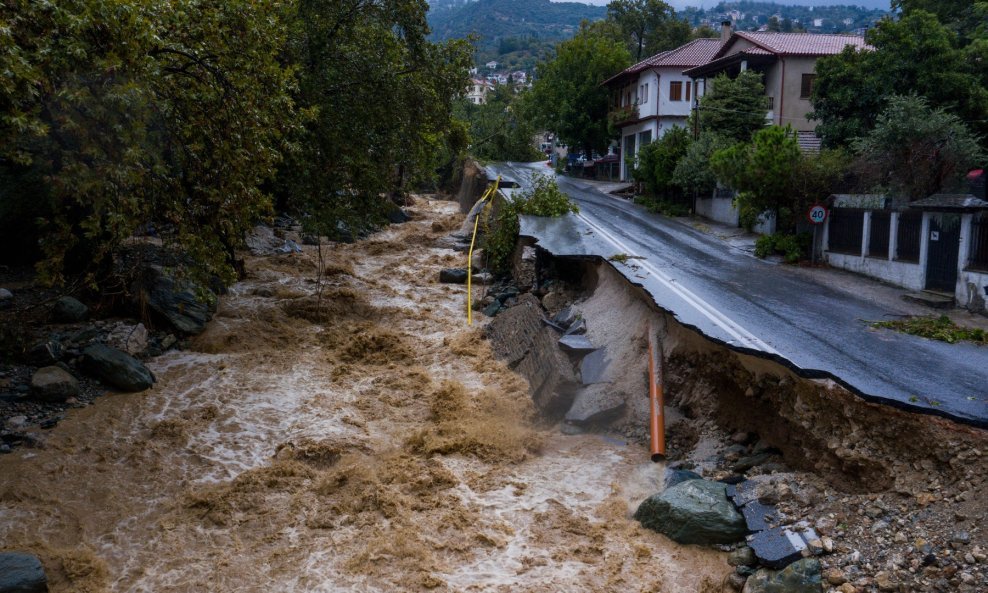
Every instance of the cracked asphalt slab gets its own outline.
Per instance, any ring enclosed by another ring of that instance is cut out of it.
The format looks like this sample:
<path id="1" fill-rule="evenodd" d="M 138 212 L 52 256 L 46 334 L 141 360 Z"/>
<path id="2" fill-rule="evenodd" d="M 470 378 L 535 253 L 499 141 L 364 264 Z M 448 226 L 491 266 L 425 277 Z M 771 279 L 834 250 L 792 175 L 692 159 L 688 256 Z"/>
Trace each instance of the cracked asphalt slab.
<path id="1" fill-rule="evenodd" d="M 873 327 L 868 323 L 910 314 L 911 310 L 899 302 L 877 302 L 829 284 L 825 275 L 802 274 L 788 267 L 769 263 L 678 221 L 650 213 L 627 201 L 609 196 L 576 179 L 558 177 L 559 187 L 580 205 L 580 213 L 557 218 L 522 216 L 521 235 L 535 239 L 540 247 L 557 256 L 598 257 L 607 260 L 632 283 L 646 291 L 657 305 L 679 321 L 710 339 L 747 354 L 775 360 L 804 377 L 832 380 L 867 400 L 919 412 L 946 417 L 970 425 L 988 429 L 988 349 L 969 343 L 950 344 Z M 527 188 L 534 173 L 553 174 L 543 163 L 498 163 L 487 166 L 489 177 L 500 175 Z M 873 281 L 855 277 L 858 283 Z M 614 255 L 629 256 L 611 261 Z"/>

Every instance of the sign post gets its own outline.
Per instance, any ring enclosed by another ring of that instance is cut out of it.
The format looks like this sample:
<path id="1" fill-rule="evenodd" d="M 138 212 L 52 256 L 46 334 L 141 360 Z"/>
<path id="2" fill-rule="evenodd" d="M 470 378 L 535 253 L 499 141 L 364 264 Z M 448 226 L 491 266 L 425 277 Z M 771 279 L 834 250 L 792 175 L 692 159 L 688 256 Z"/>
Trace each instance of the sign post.
<path id="1" fill-rule="evenodd" d="M 818 227 L 827 220 L 828 213 L 827 209 L 823 206 L 819 204 L 812 205 L 807 213 L 807 217 L 813 226 L 813 237 L 811 249 L 811 262 L 814 266 L 816 263 L 816 255 L 817 243 Z"/>

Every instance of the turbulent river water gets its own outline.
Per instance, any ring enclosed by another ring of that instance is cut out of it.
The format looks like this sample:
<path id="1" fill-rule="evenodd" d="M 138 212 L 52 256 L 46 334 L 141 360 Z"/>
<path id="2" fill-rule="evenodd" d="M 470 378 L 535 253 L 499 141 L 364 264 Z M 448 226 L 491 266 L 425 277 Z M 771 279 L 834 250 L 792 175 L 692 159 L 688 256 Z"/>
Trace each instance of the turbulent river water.
<path id="1" fill-rule="evenodd" d="M 301 254 L 251 259 L 249 279 L 234 286 L 207 331 L 186 351 L 168 353 L 149 362 L 159 382 L 146 394 L 106 395 L 43 434 L 44 447 L 19 450 L 0 459 L 0 548 L 33 551 L 43 560 L 53 592 L 84 592 L 587 591 L 719 592 L 730 569 L 721 552 L 678 545 L 637 525 L 629 516 L 640 501 L 660 488 L 662 466 L 649 463 L 645 447 L 602 435 L 565 436 L 535 419 L 525 382 L 493 358 L 479 328 L 466 326 L 463 287 L 438 284 L 438 269 L 462 263 L 463 254 L 441 246 L 439 239 L 461 222 L 454 203 L 419 198 L 411 220 L 356 244 L 323 247 L 323 277 L 315 247 Z"/>

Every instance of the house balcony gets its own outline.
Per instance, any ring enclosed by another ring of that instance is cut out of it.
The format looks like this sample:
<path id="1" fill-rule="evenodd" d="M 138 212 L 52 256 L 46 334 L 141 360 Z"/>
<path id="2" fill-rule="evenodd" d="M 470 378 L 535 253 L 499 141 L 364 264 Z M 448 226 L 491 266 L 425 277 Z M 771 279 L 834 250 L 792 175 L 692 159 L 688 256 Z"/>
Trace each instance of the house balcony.
<path id="1" fill-rule="evenodd" d="M 612 108 L 608 115 L 609 123 L 614 127 L 619 127 L 635 121 L 639 119 L 639 110 L 637 105 L 628 105 L 620 107 Z"/>

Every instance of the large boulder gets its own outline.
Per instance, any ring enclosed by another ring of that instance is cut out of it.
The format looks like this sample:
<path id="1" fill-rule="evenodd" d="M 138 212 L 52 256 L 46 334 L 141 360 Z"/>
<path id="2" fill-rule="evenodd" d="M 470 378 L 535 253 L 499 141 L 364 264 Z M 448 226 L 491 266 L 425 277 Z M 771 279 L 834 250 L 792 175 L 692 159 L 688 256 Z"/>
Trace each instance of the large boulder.
<path id="1" fill-rule="evenodd" d="M 211 319 L 215 301 L 211 292 L 207 289 L 186 281 L 178 281 L 159 266 L 151 266 L 147 270 L 137 291 L 143 303 L 160 319 L 165 321 L 176 330 L 182 333 L 196 335 L 204 331 L 206 323 Z"/>
<path id="2" fill-rule="evenodd" d="M 743 589 L 743 593 L 820 593 L 822 589 L 821 569 L 819 561 L 813 557 L 794 562 L 783 570 L 760 569 L 748 578 Z"/>
<path id="3" fill-rule="evenodd" d="M 680 543 L 705 545 L 734 543 L 742 539 L 746 532 L 745 520 L 725 494 L 726 484 L 704 480 L 687 480 L 647 499 L 640 505 L 634 516 L 643 526 L 661 533 Z"/>
<path id="4" fill-rule="evenodd" d="M 69 398 L 77 396 L 79 392 L 79 384 L 76 378 L 59 366 L 47 366 L 36 371 L 31 379 L 31 391 L 35 398 L 49 402 L 63 402 Z"/>
<path id="5" fill-rule="evenodd" d="M 86 372 L 106 383 L 123 391 L 132 392 L 142 391 L 151 387 L 155 381 L 153 374 L 139 361 L 125 352 L 102 344 L 95 344 L 86 348 L 83 352 L 82 368 Z"/>
<path id="6" fill-rule="evenodd" d="M 70 296 L 63 296 L 56 301 L 52 309 L 51 314 L 52 321 L 59 323 L 75 323 L 83 321 L 89 317 L 89 310 L 87 306 L 78 300 Z"/>
<path id="7" fill-rule="evenodd" d="M 0 552 L 0 593 L 47 593 L 48 589 L 46 576 L 40 560 L 33 555 L 16 552 Z"/>
<path id="8" fill-rule="evenodd" d="M 0 310 L 10 308 L 13 304 L 14 300 L 14 296 L 12 292 L 4 288 L 0 288 Z"/>
<path id="9" fill-rule="evenodd" d="M 445 268 L 440 270 L 439 281 L 442 283 L 462 284 L 467 282 L 467 270 L 463 268 Z"/>

